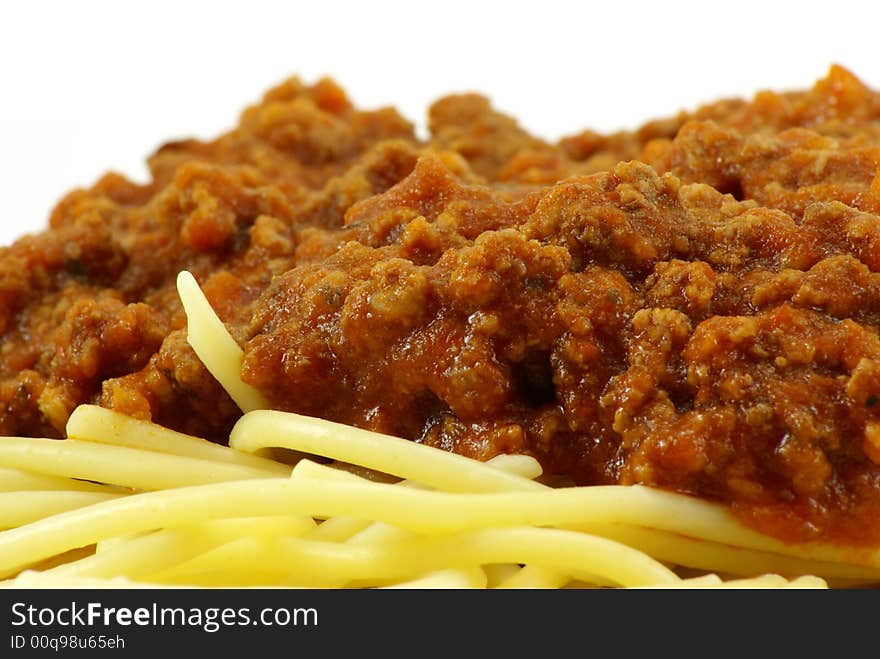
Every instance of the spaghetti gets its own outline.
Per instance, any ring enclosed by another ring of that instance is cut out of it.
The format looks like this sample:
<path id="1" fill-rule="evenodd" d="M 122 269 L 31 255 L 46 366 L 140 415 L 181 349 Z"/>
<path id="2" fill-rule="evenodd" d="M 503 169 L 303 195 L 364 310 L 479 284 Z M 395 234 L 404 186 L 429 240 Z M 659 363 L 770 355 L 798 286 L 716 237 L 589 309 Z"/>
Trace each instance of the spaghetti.
<path id="1" fill-rule="evenodd" d="M 0 505 L 0 574 L 14 587 L 253 586 L 455 588 L 537 588 L 575 586 L 777 588 L 856 584 L 880 580 L 880 552 L 816 543 L 787 544 L 743 526 L 723 508 L 691 497 L 639 486 L 549 487 L 533 480 L 542 472 L 534 458 L 503 455 L 484 463 L 413 442 L 295 414 L 259 409 L 263 402 L 238 381 L 241 353 L 228 349 L 232 340 L 189 274 L 181 274 L 178 287 L 189 322 L 189 338 L 209 369 L 245 411 L 225 447 L 94 406 L 80 406 L 70 418 L 66 441 L 0 438 L 0 494 L 17 502 Z M 268 455 L 277 447 L 383 473 L 399 482 L 379 482 L 304 457 L 291 467 Z M 712 573 L 687 579 L 671 568 L 692 568 Z"/>

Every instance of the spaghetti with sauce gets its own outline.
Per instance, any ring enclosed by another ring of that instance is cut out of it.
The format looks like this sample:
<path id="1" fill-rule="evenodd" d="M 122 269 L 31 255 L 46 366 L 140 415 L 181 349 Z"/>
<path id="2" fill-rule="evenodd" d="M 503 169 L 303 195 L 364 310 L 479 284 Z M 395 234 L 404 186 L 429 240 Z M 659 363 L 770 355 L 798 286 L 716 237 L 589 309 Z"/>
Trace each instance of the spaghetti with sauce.
<path id="1" fill-rule="evenodd" d="M 645 585 L 652 580 L 550 561 L 540 546 L 571 543 L 571 556 L 602 548 L 634 547 L 668 563 L 739 576 L 816 574 L 847 583 L 875 579 L 880 531 L 880 279 L 880 175 L 880 97 L 839 66 L 811 89 L 717 103 L 607 137 L 587 131 L 552 144 L 534 138 L 476 94 L 443 98 L 430 109 L 431 138 L 423 142 L 394 110 L 357 111 L 334 83 L 285 82 L 243 113 L 239 127 L 213 141 L 166 144 L 150 160 L 152 182 L 138 186 L 113 173 L 60 201 L 46 230 L 0 250 L 0 434 L 14 436 L 0 445 L 7 490 L 29 492 L 32 515 L 11 515 L 0 538 L 0 562 L 10 575 L 57 554 L 32 554 L 53 515 L 83 515 L 83 535 L 55 552 L 102 548 L 81 561 L 99 562 L 108 541 L 106 521 L 119 514 L 118 534 L 154 533 L 118 542 L 160 546 L 187 516 L 134 524 L 153 503 L 179 496 L 221 528 L 241 530 L 221 509 L 198 508 L 209 493 L 253 502 L 238 512 L 271 530 L 224 556 L 241 567 L 282 546 L 297 558 L 318 551 L 307 538 L 359 502 L 390 496 L 464 519 L 508 495 L 513 517 L 472 525 L 428 527 L 371 513 L 384 541 L 433 555 L 412 533 L 473 547 L 476 563 L 379 570 L 378 583 L 420 578 L 449 568 L 462 583 L 502 583 L 479 566 L 536 564 L 521 583 L 589 582 Z M 212 529 L 214 542 L 192 541 L 203 567 L 188 572 L 167 564 L 126 577 L 221 579 L 213 555 L 236 535 Z M 462 456 L 429 482 L 374 455 L 410 455 L 391 436 L 412 440 L 413 464 Z M 342 508 L 296 507 L 296 520 L 275 514 L 298 490 L 296 470 Z M 368 480 L 301 461 L 288 484 L 278 480 L 304 452 L 359 467 Z M 481 472 L 494 486 L 462 491 L 451 473 L 495 460 Z M 256 436 L 271 436 L 282 460 L 252 456 Z M 345 584 L 373 583 L 363 573 L 339 571 L 349 557 L 339 556 L 333 573 Z M 566 492 L 588 512 L 580 521 L 554 507 Z M 665 565 L 642 562 L 642 568 L 663 584 L 678 579 Z M 436 491 L 376 483 L 377 471 Z M 358 438 L 338 451 L 322 452 L 332 434 Z M 139 422 L 135 447 L 113 427 Z M 317 422 L 324 444 L 306 438 Z M 288 579 L 269 570 L 257 580 Z"/>

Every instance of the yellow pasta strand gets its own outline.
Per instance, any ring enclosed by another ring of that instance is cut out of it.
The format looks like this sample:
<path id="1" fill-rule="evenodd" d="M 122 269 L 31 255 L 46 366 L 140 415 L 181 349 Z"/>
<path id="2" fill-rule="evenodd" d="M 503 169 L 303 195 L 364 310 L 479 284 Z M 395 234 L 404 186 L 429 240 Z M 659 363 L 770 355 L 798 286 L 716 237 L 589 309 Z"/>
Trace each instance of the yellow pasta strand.
<path id="1" fill-rule="evenodd" d="M 253 410 L 264 409 L 268 406 L 260 392 L 241 380 L 240 375 L 243 352 L 211 307 L 191 273 L 184 271 L 178 274 L 177 286 L 180 299 L 187 317 L 188 329 L 187 340 L 199 358 L 208 370 L 221 384 L 244 413 Z"/>
<path id="2" fill-rule="evenodd" d="M 803 575 L 788 582 L 784 587 L 787 589 L 819 589 L 828 588 L 828 585 L 826 581 L 818 577 L 811 575 Z"/>
<path id="3" fill-rule="evenodd" d="M 156 490 L 223 481 L 262 478 L 278 475 L 278 471 L 225 462 L 167 455 L 150 451 L 72 440 L 59 441 L 46 439 L 2 437 L 0 441 L 0 465 L 50 475 L 83 479 L 144 490 Z"/>
<path id="4" fill-rule="evenodd" d="M 187 569 L 194 571 L 223 569 L 235 572 L 250 572 L 254 564 L 267 571 L 275 565 L 278 575 L 269 574 L 271 580 L 285 574 L 295 576 L 295 581 L 333 587 L 341 580 L 379 580 L 412 577 L 446 568 L 471 568 L 486 563 L 511 562 L 548 562 L 573 571 L 597 570 L 612 581 L 625 586 L 679 581 L 678 577 L 664 566 L 642 553 L 606 539 L 577 532 L 549 529 L 515 528 L 489 529 L 437 537 L 419 537 L 375 545 L 336 544 L 296 538 L 285 538 L 272 542 L 261 542 L 249 538 L 227 546 L 231 550 L 203 556 L 182 567 L 178 574 L 168 573 L 160 579 L 184 583 Z"/>
<path id="5" fill-rule="evenodd" d="M 750 578 L 722 581 L 717 575 L 712 574 L 704 576 L 686 579 L 674 584 L 668 584 L 644 586 L 648 589 L 667 588 L 682 589 L 826 589 L 829 585 L 822 579 L 811 576 L 800 577 L 790 581 L 779 575 L 773 574 L 766 574 Z"/>
<path id="6" fill-rule="evenodd" d="M 348 517 L 332 517 L 321 524 L 309 535 L 312 539 L 342 542 L 360 534 L 373 525 L 373 521 Z M 534 478 L 541 474 L 540 464 L 529 456 L 501 455 L 486 461 L 487 466 L 526 478 Z M 351 482 L 363 481 L 363 479 L 347 472 L 322 465 L 307 459 L 299 460 L 293 470 L 292 477 L 344 480 Z M 409 483 L 405 481 L 399 484 L 404 486 Z"/>
<path id="7" fill-rule="evenodd" d="M 386 589 L 482 589 L 487 587 L 487 575 L 480 567 L 471 569 L 445 570 L 435 572 L 413 580 L 397 583 L 382 587 Z"/>
<path id="8" fill-rule="evenodd" d="M 790 554 L 778 553 L 711 541 L 656 529 L 645 528 L 630 524 L 591 523 L 578 525 L 580 529 L 607 537 L 645 552 L 659 560 L 693 568 L 734 575 L 748 576 L 763 573 L 776 573 L 792 577 L 803 574 L 820 574 L 826 577 L 857 579 L 872 575 L 874 579 L 880 579 L 880 568 L 862 566 L 845 562 L 822 561 L 807 557 L 800 558 Z"/>
<path id="9" fill-rule="evenodd" d="M 0 492 L 13 492 L 27 490 L 58 491 L 72 491 L 114 493 L 124 493 L 120 488 L 69 478 L 50 476 L 0 466 Z"/>
<path id="10" fill-rule="evenodd" d="M 286 465 L 239 451 L 165 428 L 157 424 L 132 418 L 108 409 L 91 405 L 79 405 L 69 417 L 66 432 L 69 438 L 187 457 L 233 464 L 259 469 L 267 474 L 289 475 L 291 468 Z"/>
<path id="11" fill-rule="evenodd" d="M 0 529 L 10 529 L 42 520 L 64 512 L 93 505 L 100 502 L 110 501 L 122 496 L 118 494 L 99 492 L 77 491 L 24 491 L 12 493 L 0 493 Z M 41 557 L 46 558 L 54 554 L 54 552 Z"/>
<path id="12" fill-rule="evenodd" d="M 244 536 L 258 537 L 262 536 L 299 535 L 315 527 L 312 518 L 287 516 L 218 520 L 186 527 L 159 531 L 120 542 L 101 552 L 45 571 L 44 576 L 54 578 L 79 577 L 109 578 L 121 574 L 131 578 L 139 579 L 154 572 L 182 563 L 193 557 Z"/>
<path id="13" fill-rule="evenodd" d="M 516 489 L 543 490 L 543 486 L 520 476 L 495 469 L 482 462 L 407 440 L 300 415 L 269 410 L 260 410 L 244 415 L 235 426 L 230 436 L 230 446 L 251 453 L 266 447 L 282 447 L 339 460 L 414 481 L 430 487 L 446 491 L 483 492 Z"/>

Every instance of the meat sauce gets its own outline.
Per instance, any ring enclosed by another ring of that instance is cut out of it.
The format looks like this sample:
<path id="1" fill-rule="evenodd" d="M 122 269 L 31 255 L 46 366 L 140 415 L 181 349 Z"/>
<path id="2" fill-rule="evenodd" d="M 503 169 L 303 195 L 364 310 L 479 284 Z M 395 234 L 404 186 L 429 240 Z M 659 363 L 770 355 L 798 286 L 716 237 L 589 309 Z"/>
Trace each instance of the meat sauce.
<path id="1" fill-rule="evenodd" d="M 150 159 L 151 183 L 139 186 L 114 173 L 63 198 L 51 215 L 49 228 L 0 251 L 0 434 L 62 437 L 68 415 L 80 403 L 95 403 L 221 442 L 240 413 L 199 362 L 185 341 L 185 319 L 173 288 L 177 271 L 190 269 L 246 354 L 241 377 L 264 393 L 273 406 L 385 432 L 484 460 L 507 451 L 534 455 L 549 475 L 580 484 L 636 483 L 687 493 L 726 505 L 752 527 L 789 542 L 813 540 L 875 546 L 880 542 L 880 112 L 880 96 L 837 65 L 808 91 L 758 94 L 751 100 L 725 100 L 607 137 L 588 130 L 553 144 L 536 139 L 478 95 L 449 96 L 431 106 L 428 140 L 416 139 L 411 125 L 393 110 L 357 111 L 334 82 L 285 82 L 243 113 L 239 126 L 212 142 L 183 141 L 165 145 Z"/>

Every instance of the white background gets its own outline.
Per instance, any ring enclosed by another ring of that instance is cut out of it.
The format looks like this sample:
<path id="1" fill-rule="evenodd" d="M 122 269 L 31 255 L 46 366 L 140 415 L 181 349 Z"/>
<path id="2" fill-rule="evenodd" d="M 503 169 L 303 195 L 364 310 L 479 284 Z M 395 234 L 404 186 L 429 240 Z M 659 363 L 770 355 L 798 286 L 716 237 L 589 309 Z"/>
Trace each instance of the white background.
<path id="1" fill-rule="evenodd" d="M 361 107 L 394 105 L 420 126 L 429 103 L 447 91 L 481 90 L 536 134 L 553 139 L 589 126 L 604 131 L 637 125 L 644 121 L 723 96 L 750 95 L 762 88 L 786 89 L 809 86 L 835 61 L 848 67 L 872 87 L 880 87 L 880 10 L 871 2 L 711 2 L 589 3 L 544 1 L 528 3 L 443 0 L 430 3 L 371 1 L 346 3 L 250 1 L 235 3 L 153 0 L 149 2 L 1 2 L 0 7 L 0 245 L 43 226 L 52 205 L 69 188 L 88 185 L 110 168 L 142 181 L 145 175 L 144 158 L 162 142 L 185 136 L 212 137 L 235 123 L 239 111 L 272 85 L 295 73 L 308 81 L 331 74 Z"/>

